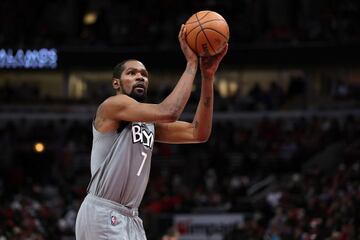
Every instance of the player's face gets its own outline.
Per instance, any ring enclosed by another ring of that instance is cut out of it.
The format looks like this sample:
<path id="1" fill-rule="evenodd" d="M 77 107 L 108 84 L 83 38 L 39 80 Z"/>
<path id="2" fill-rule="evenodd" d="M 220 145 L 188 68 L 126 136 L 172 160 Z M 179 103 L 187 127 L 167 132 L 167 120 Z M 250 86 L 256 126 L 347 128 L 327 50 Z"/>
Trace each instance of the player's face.
<path id="1" fill-rule="evenodd" d="M 120 84 L 121 89 L 123 93 L 141 102 L 145 101 L 147 96 L 148 82 L 148 73 L 145 67 L 141 62 L 133 60 L 129 61 L 124 64 L 124 70 L 121 75 Z"/>

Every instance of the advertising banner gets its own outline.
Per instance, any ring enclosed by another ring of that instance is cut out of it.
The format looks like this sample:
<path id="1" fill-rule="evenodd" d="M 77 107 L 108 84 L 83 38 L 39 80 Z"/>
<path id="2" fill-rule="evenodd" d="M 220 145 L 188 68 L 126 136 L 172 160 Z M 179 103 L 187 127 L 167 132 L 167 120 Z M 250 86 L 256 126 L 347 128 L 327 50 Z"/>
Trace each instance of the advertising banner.
<path id="1" fill-rule="evenodd" d="M 181 235 L 181 240 L 222 240 L 224 235 L 225 234 L 233 229 L 238 225 L 242 225 L 244 222 L 244 214 L 179 214 L 174 216 L 174 225 Z"/>

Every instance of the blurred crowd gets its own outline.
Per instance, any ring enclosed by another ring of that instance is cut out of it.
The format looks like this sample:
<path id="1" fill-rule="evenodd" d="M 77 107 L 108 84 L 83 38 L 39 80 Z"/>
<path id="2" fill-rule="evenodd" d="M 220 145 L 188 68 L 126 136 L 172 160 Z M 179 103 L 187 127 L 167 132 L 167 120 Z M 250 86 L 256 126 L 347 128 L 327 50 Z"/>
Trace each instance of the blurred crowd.
<path id="1" fill-rule="evenodd" d="M 354 43 L 358 42 L 360 37 L 359 25 L 360 3 L 355 0 L 336 1 L 330 0 L 313 1 L 309 0 L 295 0 L 291 1 L 283 0 L 242 0 L 220 1 L 209 0 L 201 1 L 182 1 L 154 0 L 144 2 L 138 0 L 124 2 L 120 1 L 82 0 L 51 1 L 41 0 L 30 1 L 12 0 L 1 0 L 0 5 L 0 46 L 7 47 L 63 47 L 70 46 L 133 47 L 138 49 L 161 48 L 173 48 L 177 46 L 177 35 L 180 24 L 185 22 L 194 12 L 201 10 L 214 10 L 223 15 L 228 22 L 231 30 L 230 37 L 233 47 L 245 44 L 262 45 L 284 43 L 295 44 L 311 42 L 319 42 L 333 44 Z"/>
<path id="2" fill-rule="evenodd" d="M 155 144 L 150 181 L 140 210 L 144 218 L 145 229 L 151 225 L 147 217 L 167 213 L 242 212 L 251 213 L 245 224 L 236 229 L 227 236 L 228 239 L 300 239 L 327 239 L 352 240 L 359 236 L 359 181 L 357 177 L 359 173 L 359 145 L 360 127 L 360 118 L 350 115 L 331 118 L 327 117 L 269 118 L 265 117 L 254 122 L 224 121 L 215 122 L 211 138 L 207 143 L 195 145 L 177 145 Z M 90 175 L 89 168 L 89 160 L 91 144 L 91 122 L 71 120 L 23 120 L 14 121 L 2 121 L 0 125 L 1 166 L 0 183 L 0 239 L 73 239 L 76 213 L 85 194 Z M 304 164 L 317 155 L 340 141 L 343 145 L 338 154 L 335 172 L 327 171 L 323 172 L 321 166 L 309 172 L 303 170 Z M 259 201 L 254 202 L 249 192 L 252 186 L 269 177 L 273 177 L 277 186 Z M 35 151 L 35 143 L 42 143 L 45 148 Z"/>
<path id="3" fill-rule="evenodd" d="M 359 84 L 355 83 L 351 84 L 344 80 L 335 79 L 327 79 L 329 87 L 321 92 L 311 97 L 308 93 L 306 79 L 298 77 L 292 77 L 289 81 L 289 85 L 285 88 L 279 84 L 275 79 L 268 88 L 264 88 L 259 81 L 252 85 L 247 93 L 242 93 L 240 85 L 237 91 L 228 95 L 221 94 L 219 87 L 215 86 L 215 93 L 214 110 L 218 112 L 257 111 L 278 111 L 315 109 L 320 110 L 355 109 L 360 107 L 360 89 Z M 39 84 L 24 81 L 20 82 L 7 81 L 2 85 L 0 85 L 0 101 L 10 105 L 19 105 L 29 106 L 39 104 L 44 104 L 48 105 L 57 104 L 74 104 L 97 105 L 107 97 L 113 95 L 114 91 L 108 82 L 103 82 L 95 84 L 88 84 L 87 88 L 87 92 L 82 98 L 70 98 L 67 96 L 56 97 L 43 94 Z M 147 102 L 154 103 L 160 102 L 172 91 L 172 85 L 168 84 L 150 85 Z M 200 86 L 198 86 L 191 96 L 185 111 L 191 112 L 195 111 L 200 94 Z"/>
<path id="4" fill-rule="evenodd" d="M 225 96 L 215 89 L 214 109 L 217 113 L 251 111 L 260 114 L 246 119 L 221 119 L 214 121 L 212 135 L 207 143 L 192 145 L 155 144 L 150 179 L 140 210 L 150 240 L 173 240 L 179 237 L 177 230 L 151 227 L 154 216 L 179 213 L 228 213 L 239 212 L 247 214 L 244 222 L 225 235 L 224 240 L 358 240 L 360 235 L 360 152 L 360 118 L 357 114 L 325 116 L 318 111 L 318 115 L 272 117 L 264 112 L 269 110 L 355 110 L 359 108 L 359 87 L 335 77 L 327 81 L 330 87 L 322 93 L 327 100 L 320 106 L 320 96 L 310 96 L 305 79 L 292 78 L 286 90 L 275 81 L 266 89 L 256 83 L 245 95 L 240 92 Z M 123 47 L 127 50 L 170 49 L 178 47 L 177 38 L 179 28 L 195 11 L 207 9 L 217 11 L 225 17 L 230 27 L 230 40 L 233 48 L 308 44 L 335 45 L 358 44 L 360 40 L 360 1 L 352 0 L 335 1 L 331 0 L 271 0 L 183 1 L 157 0 L 141 1 L 61 0 L 47 1 L 0 0 L 0 48 L 32 48 Z M 40 86 L 30 82 L 10 81 L 0 85 L 0 103 L 0 115 L 0 240 L 17 240 L 74 239 L 74 227 L 77 211 L 85 195 L 90 175 L 89 161 L 92 142 L 91 120 L 62 118 L 16 119 L 6 118 L 1 111 L 12 104 L 20 106 L 36 104 L 83 103 L 87 106 L 93 106 L 114 92 L 107 83 L 88 87 L 89 93 L 81 99 L 57 98 L 42 95 Z M 159 102 L 170 92 L 171 86 L 149 88 L 149 102 Z M 193 112 L 196 107 L 200 91 L 197 87 L 184 111 Z M 323 163 L 307 168 L 308 163 L 318 160 Z M 261 189 L 255 187 L 264 184 Z"/>
<path id="5" fill-rule="evenodd" d="M 247 239 L 258 240 L 311 240 L 315 239 L 340 240 L 360 239 L 360 211 L 359 206 L 360 202 L 359 175 L 360 171 L 359 150 L 360 145 L 358 140 L 357 144 L 349 145 L 344 154 L 345 159 L 340 163 L 335 171 L 330 174 L 316 168 L 299 174 L 295 174 L 285 179 L 277 190 L 268 194 L 266 203 L 268 208 L 257 209 L 257 212 L 254 217 L 249 217 L 244 224 L 237 227 L 225 237 L 225 240 Z M 269 219 L 264 213 L 268 213 Z"/>

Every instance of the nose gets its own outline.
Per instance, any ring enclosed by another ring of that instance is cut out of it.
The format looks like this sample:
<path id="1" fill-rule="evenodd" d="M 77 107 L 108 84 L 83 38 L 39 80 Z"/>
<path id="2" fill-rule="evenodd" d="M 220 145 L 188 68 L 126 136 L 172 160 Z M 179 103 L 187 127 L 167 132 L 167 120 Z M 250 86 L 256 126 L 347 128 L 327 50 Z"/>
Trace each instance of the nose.
<path id="1" fill-rule="evenodd" d="M 136 80 L 141 81 L 145 81 L 144 78 L 141 73 L 137 73 L 136 76 Z"/>

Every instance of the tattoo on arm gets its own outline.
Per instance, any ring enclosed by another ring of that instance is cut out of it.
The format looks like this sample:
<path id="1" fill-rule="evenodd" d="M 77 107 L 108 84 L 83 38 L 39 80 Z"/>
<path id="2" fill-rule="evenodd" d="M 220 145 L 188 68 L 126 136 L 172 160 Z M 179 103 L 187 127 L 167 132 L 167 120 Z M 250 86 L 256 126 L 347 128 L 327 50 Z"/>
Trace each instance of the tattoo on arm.
<path id="1" fill-rule="evenodd" d="M 199 126 L 199 122 L 197 121 L 195 121 L 195 126 L 194 126 L 196 130 Z"/>
<path id="2" fill-rule="evenodd" d="M 206 97 L 206 99 L 204 103 L 204 106 L 208 108 L 210 106 L 211 98 L 212 97 Z"/>
<path id="3" fill-rule="evenodd" d="M 181 109 L 181 106 L 182 96 L 179 96 L 176 100 L 174 104 L 172 106 L 171 105 L 169 110 L 172 112 L 178 113 Z"/>

